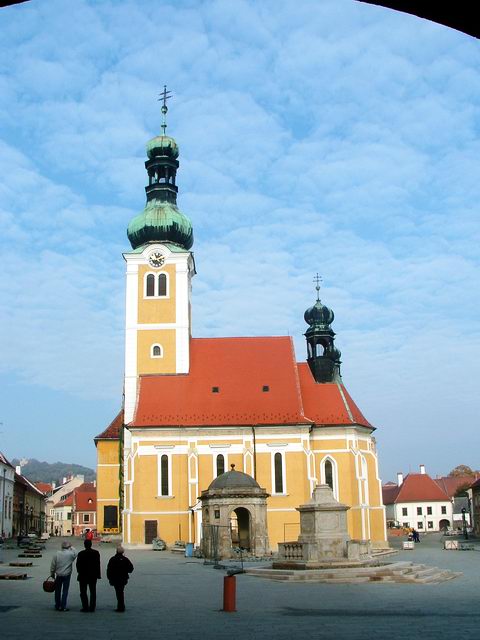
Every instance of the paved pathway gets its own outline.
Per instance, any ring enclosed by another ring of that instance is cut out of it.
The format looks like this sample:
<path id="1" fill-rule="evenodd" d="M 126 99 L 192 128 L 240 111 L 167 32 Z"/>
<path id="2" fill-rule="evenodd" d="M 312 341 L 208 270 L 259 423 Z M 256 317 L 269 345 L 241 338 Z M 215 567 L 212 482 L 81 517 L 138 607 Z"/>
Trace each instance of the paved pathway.
<path id="1" fill-rule="evenodd" d="M 411 552 L 401 552 L 391 559 L 409 560 L 464 573 L 460 578 L 438 585 L 381 584 L 372 583 L 349 585 L 279 583 L 242 575 L 237 577 L 237 613 L 221 613 L 223 572 L 204 565 L 202 561 L 175 556 L 168 552 L 128 550 L 127 555 L 136 567 L 126 590 L 127 611 L 123 614 L 114 613 L 115 599 L 113 590 L 104 577 L 98 584 L 98 610 L 92 614 L 81 614 L 77 582 L 72 580 L 69 598 L 70 612 L 56 612 L 53 607 L 53 595 L 42 592 L 42 581 L 48 575 L 50 559 L 62 539 L 49 540 L 42 558 L 34 560 L 35 566 L 28 569 L 30 579 L 23 581 L 0 581 L 0 633 L 9 640 L 59 640 L 85 638 L 147 640 L 173 638 L 209 640 L 232 638 L 274 638 L 278 640 L 300 638 L 371 640 L 378 639 L 427 640 L 455 636 L 477 638 L 480 633 L 480 545 L 475 552 L 442 551 L 440 537 L 431 535 Z M 110 544 L 95 545 L 101 552 L 103 569 L 114 550 Z M 17 558 L 17 550 L 3 551 L 4 565 L 0 565 L 0 571 L 4 571 L 9 561 Z M 83 543 L 79 540 L 74 544 L 79 551 Z"/>

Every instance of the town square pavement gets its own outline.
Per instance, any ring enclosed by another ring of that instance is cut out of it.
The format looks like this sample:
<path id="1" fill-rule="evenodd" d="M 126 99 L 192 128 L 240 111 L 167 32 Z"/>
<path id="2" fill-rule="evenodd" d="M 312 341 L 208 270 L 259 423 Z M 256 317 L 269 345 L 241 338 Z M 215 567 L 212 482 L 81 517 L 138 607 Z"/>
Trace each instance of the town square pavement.
<path id="1" fill-rule="evenodd" d="M 77 581 L 72 577 L 67 613 L 54 611 L 53 596 L 42 591 L 42 583 L 49 573 L 49 564 L 54 551 L 60 547 L 61 537 L 48 541 L 42 558 L 33 560 L 34 566 L 27 569 L 29 578 L 21 581 L 0 581 L 0 636 L 6 640 L 73 640 L 83 638 L 139 640 L 143 638 L 176 639 L 272 638 L 279 639 L 387 639 L 480 638 L 480 542 L 474 551 L 442 551 L 442 536 L 430 533 L 412 552 L 400 551 L 392 560 L 408 560 L 464 573 L 458 578 L 438 585 L 369 583 L 361 584 L 326 584 L 275 582 L 247 575 L 237 575 L 237 613 L 221 612 L 224 571 L 203 564 L 202 560 L 173 555 L 170 551 L 127 550 L 126 554 L 136 567 L 126 590 L 126 613 L 116 613 L 114 592 L 105 577 L 106 563 L 115 550 L 111 544 L 95 544 L 102 556 L 102 576 L 97 589 L 97 612 L 81 613 Z M 0 551 L 0 572 L 5 572 L 9 561 L 17 560 L 17 549 Z M 83 548 L 82 540 L 73 539 L 77 551 Z"/>

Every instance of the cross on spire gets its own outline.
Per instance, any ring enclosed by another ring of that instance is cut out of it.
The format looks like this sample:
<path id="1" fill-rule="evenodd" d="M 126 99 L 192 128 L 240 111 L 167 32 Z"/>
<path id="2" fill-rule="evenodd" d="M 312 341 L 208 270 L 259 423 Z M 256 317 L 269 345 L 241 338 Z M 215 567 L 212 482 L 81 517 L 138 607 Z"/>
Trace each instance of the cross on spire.
<path id="1" fill-rule="evenodd" d="M 317 292 L 317 301 L 320 301 L 319 295 L 320 287 L 320 282 L 322 282 L 323 281 L 321 276 L 317 273 L 313 280 L 316 284 L 315 288 Z"/>
<path id="2" fill-rule="evenodd" d="M 167 100 L 172 97 L 172 91 L 167 90 L 166 84 L 163 90 L 159 95 L 158 101 L 163 101 L 163 104 L 161 108 L 161 112 L 163 117 L 161 128 L 162 128 L 162 135 L 165 135 L 167 125 L 166 122 L 166 115 L 168 111 Z"/>

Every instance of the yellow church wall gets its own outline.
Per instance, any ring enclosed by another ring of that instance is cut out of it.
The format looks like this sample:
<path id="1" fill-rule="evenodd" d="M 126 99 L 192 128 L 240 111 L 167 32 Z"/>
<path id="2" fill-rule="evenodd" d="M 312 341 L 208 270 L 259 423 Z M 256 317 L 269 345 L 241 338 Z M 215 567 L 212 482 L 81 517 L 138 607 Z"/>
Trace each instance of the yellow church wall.
<path id="1" fill-rule="evenodd" d="M 272 511 L 267 508 L 267 520 L 269 539 L 269 543 L 272 550 L 277 550 L 278 542 L 289 542 L 297 540 L 300 532 L 300 516 L 299 512 L 295 510 L 291 511 Z"/>
<path id="2" fill-rule="evenodd" d="M 130 522 L 130 530 L 132 542 L 142 545 L 145 541 L 145 521 L 150 520 L 152 521 L 157 520 L 157 535 L 171 545 L 177 540 L 181 540 L 188 541 L 189 533 L 189 514 L 171 514 L 149 515 L 138 515 L 132 514 Z"/>
<path id="3" fill-rule="evenodd" d="M 346 449 L 346 438 L 340 438 L 338 439 L 323 439 L 325 440 L 314 439 L 311 444 L 312 451 L 320 451 Z"/>
<path id="4" fill-rule="evenodd" d="M 140 374 L 151 374 L 176 373 L 176 333 L 174 329 L 164 329 L 162 330 L 143 330 L 137 332 L 137 369 Z M 153 344 L 160 344 L 163 349 L 163 357 L 151 357 L 151 349 Z"/>
<path id="5" fill-rule="evenodd" d="M 101 534 L 104 530 L 104 506 L 119 506 L 119 440 L 97 441 L 97 482 L 96 486 L 97 492 L 97 529 Z"/>
<path id="6" fill-rule="evenodd" d="M 132 503 L 131 507 L 133 511 L 152 511 L 154 512 L 159 510 L 159 505 L 157 500 L 158 488 L 158 472 L 157 461 L 158 457 L 155 455 L 142 455 L 135 458 L 133 462 L 134 466 L 134 477 Z"/>
<path id="7" fill-rule="evenodd" d="M 163 323 L 176 323 L 176 280 L 175 265 L 167 265 L 160 270 L 154 270 L 147 265 L 140 265 L 138 273 L 138 323 L 142 324 Z M 168 274 L 169 284 L 169 296 L 160 298 L 156 297 L 144 297 L 144 279 L 146 273 L 153 273 L 157 274 L 166 272 Z"/>

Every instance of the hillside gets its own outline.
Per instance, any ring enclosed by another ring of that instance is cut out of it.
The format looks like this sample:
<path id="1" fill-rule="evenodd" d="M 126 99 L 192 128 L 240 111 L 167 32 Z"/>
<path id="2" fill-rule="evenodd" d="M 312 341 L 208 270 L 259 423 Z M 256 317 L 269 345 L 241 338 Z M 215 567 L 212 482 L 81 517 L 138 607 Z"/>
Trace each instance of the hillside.
<path id="1" fill-rule="evenodd" d="M 50 463 L 39 461 L 35 459 L 22 460 L 14 459 L 10 461 L 14 467 L 22 463 L 22 474 L 32 482 L 45 482 L 50 483 L 54 481 L 57 485 L 63 483 L 63 478 L 69 475 L 76 475 L 81 474 L 85 476 L 85 481 L 87 482 L 95 480 L 96 475 L 94 470 L 78 464 L 58 462 Z"/>

